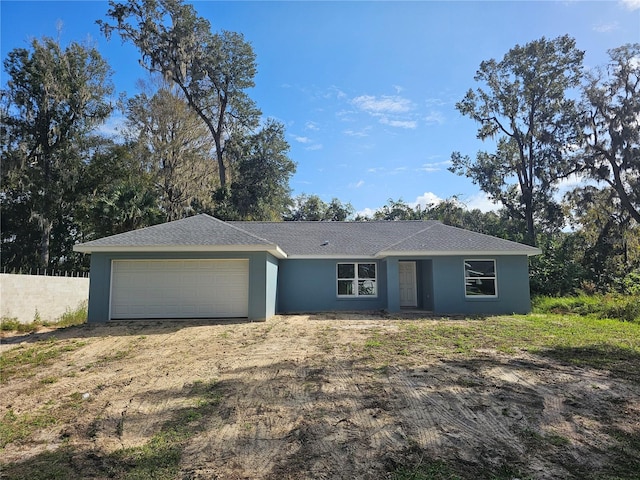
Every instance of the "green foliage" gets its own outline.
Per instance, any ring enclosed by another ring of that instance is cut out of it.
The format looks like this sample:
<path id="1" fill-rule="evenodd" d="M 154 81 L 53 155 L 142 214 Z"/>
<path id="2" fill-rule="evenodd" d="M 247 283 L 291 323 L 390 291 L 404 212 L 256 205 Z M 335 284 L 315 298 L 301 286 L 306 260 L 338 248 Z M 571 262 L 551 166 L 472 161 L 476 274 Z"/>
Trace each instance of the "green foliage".
<path id="1" fill-rule="evenodd" d="M 589 316 L 601 319 L 613 319 L 640 323 L 640 295 L 625 296 L 621 295 L 583 295 L 556 298 L 540 296 L 533 299 L 533 310 L 537 313 L 551 313 L 556 314 Z"/>
<path id="2" fill-rule="evenodd" d="M 284 126 L 280 123 L 269 119 L 259 132 L 236 140 L 233 146 L 232 152 L 227 154 L 233 161 L 235 176 L 230 188 L 229 199 L 233 209 L 233 214 L 216 215 L 221 218 L 227 219 L 231 216 L 243 220 L 266 221 L 274 221 L 282 219 L 290 202 L 290 194 L 289 179 L 295 173 L 296 165 L 287 155 L 289 146 L 285 139 Z"/>
<path id="3" fill-rule="evenodd" d="M 478 152 L 475 161 L 457 152 L 453 152 L 451 171 L 468 177 L 493 199 L 503 204 L 513 218 L 524 221 L 526 234 L 525 242 L 534 246 L 536 239 L 536 227 L 548 231 L 557 230 L 562 224 L 562 212 L 552 198 L 557 182 L 572 173 L 565 153 L 566 145 L 573 142 L 579 134 L 578 112 L 574 101 L 565 97 L 567 91 L 578 86 L 581 76 L 583 52 L 577 49 L 574 40 L 567 35 L 551 40 L 542 38 L 522 46 L 517 45 L 508 52 L 500 62 L 493 59 L 482 62 L 474 79 L 486 87 L 468 91 L 456 107 L 462 114 L 479 122 L 478 139 L 498 138 L 495 153 Z M 508 182 L 517 178 L 517 184 Z"/>
<path id="4" fill-rule="evenodd" d="M 283 216 L 283 220 L 288 221 L 345 221 L 353 215 L 354 209 L 350 203 L 344 204 L 338 199 L 334 197 L 327 205 L 318 195 L 311 195 L 301 194 L 292 200 L 292 204 L 287 213 Z"/>
<path id="5" fill-rule="evenodd" d="M 575 159 L 577 170 L 600 182 L 604 183 L 614 191 L 621 211 L 626 212 L 640 225 L 640 125 L 638 121 L 640 114 L 640 65 L 638 61 L 640 54 L 640 42 L 609 50 L 610 62 L 605 69 L 594 69 L 590 72 L 587 83 L 583 89 L 584 126 L 585 132 L 583 139 L 584 151 Z"/>
<path id="6" fill-rule="evenodd" d="M 95 48 L 84 46 L 74 42 L 64 48 L 54 40 L 46 37 L 41 40 L 33 40 L 29 49 L 20 48 L 10 51 L 3 64 L 8 78 L 6 89 L 2 93 L 2 182 L 3 186 L 2 207 L 2 265 L 7 267 L 46 268 L 57 267 L 68 258 L 78 230 L 77 220 L 73 217 L 80 195 L 77 188 L 93 142 L 91 134 L 108 116 L 113 109 L 107 99 L 113 90 L 110 80 L 111 70 Z"/>

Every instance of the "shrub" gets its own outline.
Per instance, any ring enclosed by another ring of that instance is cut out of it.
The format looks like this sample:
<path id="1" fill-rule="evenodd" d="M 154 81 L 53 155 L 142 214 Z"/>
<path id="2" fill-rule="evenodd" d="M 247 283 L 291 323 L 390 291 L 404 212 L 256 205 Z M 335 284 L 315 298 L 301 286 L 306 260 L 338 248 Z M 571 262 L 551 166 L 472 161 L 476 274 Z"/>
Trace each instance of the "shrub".
<path id="1" fill-rule="evenodd" d="M 572 297 L 536 297 L 533 301 L 533 310 L 537 313 L 572 314 L 586 316 L 593 316 L 597 318 L 610 318 L 625 321 L 640 322 L 640 296 L 634 295 L 625 296 L 623 295 L 587 295 L 583 294 Z"/>

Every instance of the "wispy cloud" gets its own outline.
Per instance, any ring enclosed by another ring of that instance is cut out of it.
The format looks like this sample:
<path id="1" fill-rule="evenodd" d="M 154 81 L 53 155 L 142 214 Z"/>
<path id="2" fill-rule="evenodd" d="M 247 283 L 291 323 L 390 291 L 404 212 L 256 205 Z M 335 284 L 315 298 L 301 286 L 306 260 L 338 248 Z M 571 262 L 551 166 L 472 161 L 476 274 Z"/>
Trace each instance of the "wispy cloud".
<path id="1" fill-rule="evenodd" d="M 317 123 L 312 121 L 308 121 L 305 125 L 305 129 L 313 131 L 319 131 L 320 129 Z"/>
<path id="2" fill-rule="evenodd" d="M 396 120 L 390 119 L 385 116 L 380 118 L 380 123 L 394 127 L 409 129 L 413 129 L 417 128 L 417 122 L 413 120 Z"/>
<path id="3" fill-rule="evenodd" d="M 430 111 L 425 118 L 425 122 L 430 125 L 436 124 L 441 125 L 445 123 L 445 118 L 443 114 L 441 112 L 437 111 Z"/>
<path id="4" fill-rule="evenodd" d="M 390 113 L 404 113 L 410 111 L 412 107 L 411 102 L 407 99 L 397 96 L 386 96 L 378 97 L 367 95 L 363 95 L 354 98 L 351 103 L 358 108 L 369 113 L 375 114 Z"/>
<path id="5" fill-rule="evenodd" d="M 322 144 L 313 144 L 306 148 L 306 150 L 311 151 L 315 151 L 320 150 L 324 147 L 323 146 Z"/>
<path id="6" fill-rule="evenodd" d="M 351 183 L 349 184 L 349 188 L 358 188 L 362 187 L 365 183 L 363 180 L 359 180 L 359 181 L 355 183 Z"/>
<path id="7" fill-rule="evenodd" d="M 429 172 L 433 172 L 440 171 L 447 167 L 451 164 L 451 160 L 446 160 L 446 161 L 426 163 L 422 165 L 422 166 L 417 169 L 420 171 Z"/>
<path id="8" fill-rule="evenodd" d="M 621 0 L 621 3 L 628 9 L 634 11 L 632 10 L 640 9 L 640 0 Z"/>
<path id="9" fill-rule="evenodd" d="M 306 144 L 311 143 L 312 140 L 308 137 L 300 136 L 294 136 L 294 140 L 299 143 Z"/>
<path id="10" fill-rule="evenodd" d="M 343 131 L 344 134 L 351 137 L 357 137 L 362 138 L 367 137 L 369 136 L 369 132 L 371 129 L 370 125 L 359 130 L 354 130 L 350 129 Z"/>
<path id="11" fill-rule="evenodd" d="M 619 22 L 612 22 L 608 23 L 603 23 L 594 25 L 593 30 L 599 33 L 605 33 L 613 31 L 618 30 L 619 26 Z"/>

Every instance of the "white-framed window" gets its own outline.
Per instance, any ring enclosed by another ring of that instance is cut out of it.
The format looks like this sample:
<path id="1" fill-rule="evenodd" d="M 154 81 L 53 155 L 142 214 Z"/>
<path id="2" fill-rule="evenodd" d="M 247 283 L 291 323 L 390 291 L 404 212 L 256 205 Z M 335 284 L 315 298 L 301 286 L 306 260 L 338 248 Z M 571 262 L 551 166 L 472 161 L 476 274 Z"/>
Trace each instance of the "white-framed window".
<path id="1" fill-rule="evenodd" d="M 376 263 L 361 263 L 337 263 L 337 293 L 338 297 L 373 297 L 377 296 L 377 268 Z"/>
<path id="2" fill-rule="evenodd" d="M 474 298 L 487 297 L 497 297 L 497 285 L 496 264 L 496 260 L 476 259 L 468 259 L 464 261 L 465 283 L 465 296 Z"/>

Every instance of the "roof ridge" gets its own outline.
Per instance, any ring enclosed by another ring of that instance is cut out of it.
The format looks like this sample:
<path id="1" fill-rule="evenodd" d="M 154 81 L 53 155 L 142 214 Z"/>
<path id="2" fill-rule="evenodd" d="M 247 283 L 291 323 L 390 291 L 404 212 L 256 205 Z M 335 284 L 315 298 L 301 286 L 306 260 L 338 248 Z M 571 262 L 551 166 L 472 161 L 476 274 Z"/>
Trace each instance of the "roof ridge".
<path id="1" fill-rule="evenodd" d="M 435 222 L 427 221 L 431 223 L 428 224 L 422 229 L 400 240 L 381 249 L 377 254 L 388 250 L 395 246 L 404 242 L 415 236 L 420 234 L 431 228 L 439 222 Z"/>
<path id="2" fill-rule="evenodd" d="M 268 244 L 273 245 L 277 245 L 274 241 L 264 238 L 258 236 L 239 227 L 228 222 L 224 221 L 212 216 L 205 213 L 200 214 L 201 215 L 205 216 L 210 219 L 223 224 L 240 232 L 258 240 L 262 242 L 266 242 Z"/>

